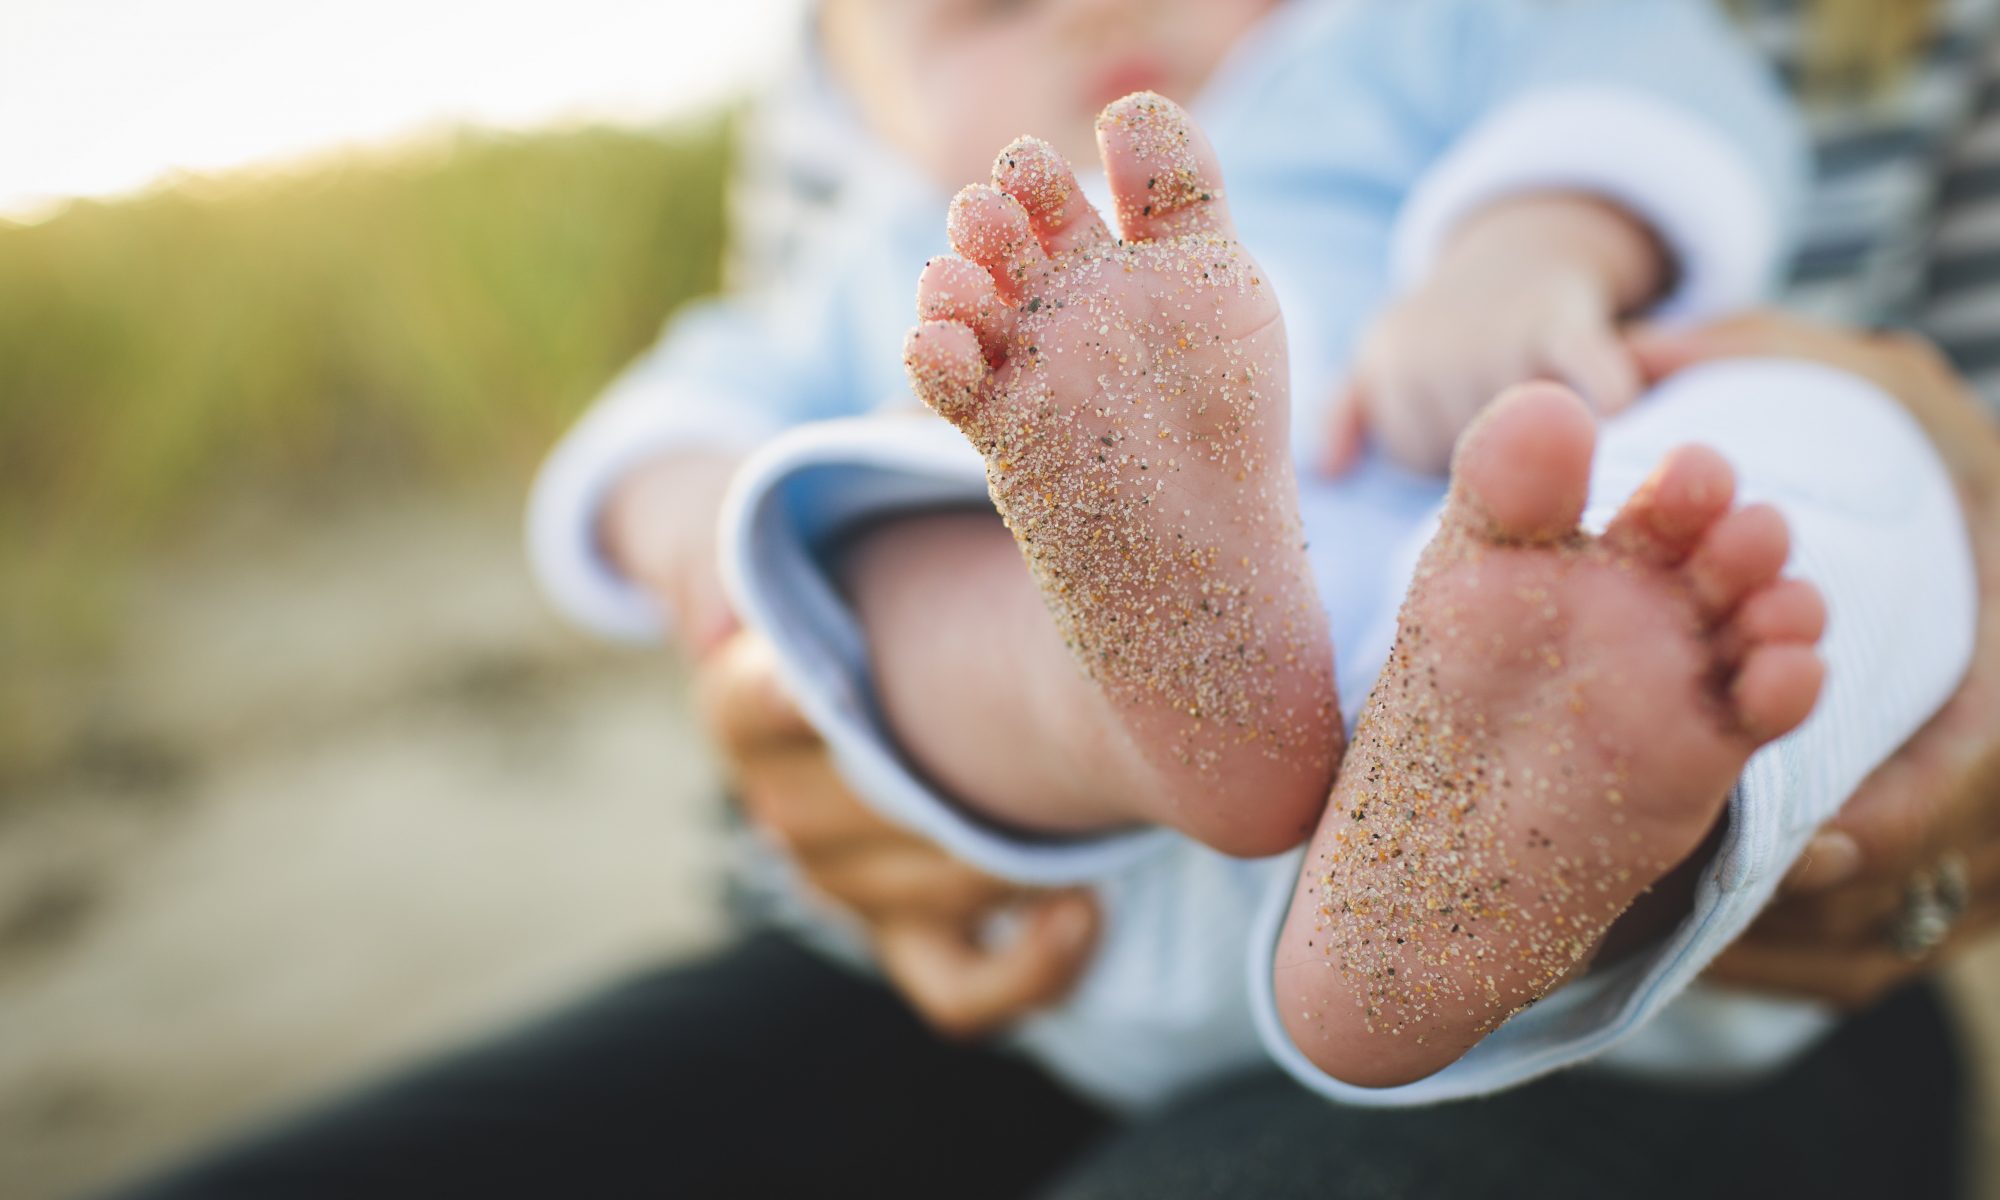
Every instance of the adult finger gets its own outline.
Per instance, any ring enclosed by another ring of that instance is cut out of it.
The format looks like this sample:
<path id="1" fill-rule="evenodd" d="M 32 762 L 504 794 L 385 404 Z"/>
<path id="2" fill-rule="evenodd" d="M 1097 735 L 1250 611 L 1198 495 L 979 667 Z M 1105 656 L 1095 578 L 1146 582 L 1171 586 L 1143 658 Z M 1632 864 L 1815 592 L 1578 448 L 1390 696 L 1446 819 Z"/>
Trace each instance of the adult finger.
<path id="1" fill-rule="evenodd" d="M 1974 437 L 1981 443 L 1991 440 L 1990 419 L 1979 405 L 1969 402 L 1967 390 L 1941 351 L 1925 338 L 1908 332 L 1868 333 L 1827 325 L 1787 314 L 1759 311 L 1692 328 L 1641 326 L 1626 331 L 1626 346 L 1647 383 L 1655 383 L 1676 372 L 1704 362 L 1735 357 L 1791 357 L 1811 360 L 1864 377 L 1899 399 L 1936 438 L 1955 427 L 1987 426 L 1987 431 Z M 1950 458 L 1955 453 L 1949 441 L 1940 440 L 1940 449 Z"/>
<path id="2" fill-rule="evenodd" d="M 804 742 L 764 748 L 738 768 L 736 784 L 742 806 L 755 822 L 778 840 L 794 857 L 816 862 L 864 848 L 891 845 L 927 845 L 917 836 L 886 820 L 854 796 L 837 774 L 822 743 Z"/>
<path id="3" fill-rule="evenodd" d="M 1877 947 L 1907 902 L 1909 884 L 1917 868 L 1880 878 L 1872 875 L 1823 892 L 1798 894 L 1781 897 L 1762 914 L 1746 936 L 1752 940 L 1785 941 L 1825 946 Z M 1965 867 L 1967 892 L 1974 904 L 2000 903 L 2000 846 L 1989 841 L 1965 846 L 1961 855 Z"/>
<path id="4" fill-rule="evenodd" d="M 1744 356 L 1803 357 L 1868 379 L 1900 401 L 1929 434 L 1954 475 L 1976 500 L 1992 496 L 2000 471 L 2000 443 L 1990 411 L 1978 400 L 1940 349 L 1928 339 L 1907 331 L 1867 333 L 1818 324 L 1790 315 L 1757 312 L 1694 328 L 1637 327 L 1626 332 L 1626 347 L 1648 384 L 1705 361 Z"/>
<path id="5" fill-rule="evenodd" d="M 746 631 L 733 636 L 701 663 L 696 680 L 697 703 L 704 721 L 725 752 L 733 757 L 763 745 L 816 741 L 816 736 L 780 680 L 775 649 L 762 636 Z"/>
<path id="6" fill-rule="evenodd" d="M 1848 347 L 1855 335 L 1843 335 L 1792 317 L 1759 312 L 1739 315 L 1705 325 L 1689 327 L 1634 325 L 1625 335 L 1626 349 L 1644 382 L 1650 385 L 1699 363 L 1725 358 L 1766 355 L 1811 358 L 1829 362 L 1854 358 Z"/>
<path id="7" fill-rule="evenodd" d="M 2000 784 L 2000 759 L 1994 752 L 1992 727 L 1980 716 L 1984 705 L 1966 703 L 1979 697 L 1963 691 L 1898 753 L 1875 770 L 1816 841 L 1846 839 L 1855 847 L 1854 877 L 1899 880 L 1933 860 L 1947 848 L 1986 849 L 1993 839 L 1995 786 Z"/>
<path id="8" fill-rule="evenodd" d="M 1919 751 L 1927 748 L 1917 742 L 1910 753 L 1887 760 L 1869 778 L 1816 839 L 1818 851 L 1829 851 L 1838 861 L 1852 845 L 1852 866 L 1845 878 L 1901 879 L 1934 857 L 1946 831 L 1940 819 L 1960 794 L 1957 778 L 1935 769 Z M 1838 862 L 1801 882 L 1800 887 L 1838 875 Z"/>
<path id="9" fill-rule="evenodd" d="M 1022 894 L 1021 888 L 963 864 L 925 842 L 867 844 L 846 852 L 799 860 L 811 885 L 873 924 L 920 922 L 974 927 L 982 917 Z"/>
<path id="10" fill-rule="evenodd" d="M 1865 942 L 1804 940 L 1770 936 L 1757 926 L 1710 964 L 1705 977 L 1713 982 L 1754 991 L 1809 997 L 1847 1009 L 1864 1008 L 1898 985 L 1933 971 L 1984 939 L 2000 921 L 2000 899 L 1975 897 L 1972 904 L 1954 925 L 1948 937 L 1935 951 L 1921 959 L 1912 960 L 1888 945 L 1885 928 L 1877 927 Z"/>
<path id="11" fill-rule="evenodd" d="M 1824 830 L 1810 840 L 1781 883 L 1780 893 L 1806 894 L 1822 891 L 1847 882 L 1861 869 L 1862 855 L 1859 845 L 1852 836 L 1838 830 Z"/>
<path id="12" fill-rule="evenodd" d="M 1889 948 L 1860 950 L 1844 946 L 1835 948 L 1790 944 L 1743 942 L 1731 946 L 1709 965 L 1705 979 L 1728 987 L 1775 995 L 1816 1000 L 1849 1011 L 1865 1008 L 1895 987 L 1920 973 L 1926 965 L 1906 959 Z"/>
<path id="13" fill-rule="evenodd" d="M 1781 898 L 1760 914 L 1752 930 L 1755 936 L 1820 945 L 1849 945 L 1870 943 L 1902 907 L 1905 890 L 1899 885 L 1863 879 L 1823 892 Z"/>
<path id="14" fill-rule="evenodd" d="M 969 928 L 934 922 L 905 922 L 882 927 L 876 934 L 877 957 L 892 983 L 927 1022 L 947 1036 L 969 1038 L 993 1032 L 1040 1008 L 1062 999 L 1088 963 L 1100 921 L 1094 900 L 1084 893 L 1065 893 L 1043 898 L 1027 910 L 1019 928 L 1010 939 L 996 946 L 983 945 Z"/>

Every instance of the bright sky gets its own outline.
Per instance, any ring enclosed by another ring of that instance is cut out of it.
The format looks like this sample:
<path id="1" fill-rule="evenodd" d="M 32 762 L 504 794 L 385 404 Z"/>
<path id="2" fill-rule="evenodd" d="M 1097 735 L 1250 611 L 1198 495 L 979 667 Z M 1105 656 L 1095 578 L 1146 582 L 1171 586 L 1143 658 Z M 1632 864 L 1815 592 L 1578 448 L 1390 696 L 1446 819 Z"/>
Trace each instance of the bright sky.
<path id="1" fill-rule="evenodd" d="M 750 87 L 778 66 L 802 0 L 0 0 L 0 216 L 26 220 L 48 213 L 65 196 L 119 194 L 179 171 L 204 172 L 297 157 L 349 143 L 382 141 L 458 122 L 513 128 L 581 117 L 639 122 L 694 108 Z"/>

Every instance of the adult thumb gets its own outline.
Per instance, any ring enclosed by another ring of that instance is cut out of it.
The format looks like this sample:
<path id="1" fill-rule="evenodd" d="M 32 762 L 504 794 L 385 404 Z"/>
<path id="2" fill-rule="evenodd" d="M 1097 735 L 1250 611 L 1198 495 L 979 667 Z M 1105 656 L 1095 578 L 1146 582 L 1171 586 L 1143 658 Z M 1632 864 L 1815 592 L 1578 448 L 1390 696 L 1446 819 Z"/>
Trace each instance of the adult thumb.
<path id="1" fill-rule="evenodd" d="M 876 934 L 878 959 L 890 980 L 926 1022 L 949 1037 L 973 1038 L 997 1031 L 1066 996 L 1088 962 L 1098 931 L 1099 915 L 1095 900 L 1087 893 L 1071 892 L 1045 896 L 1031 903 L 1017 929 L 996 944 L 986 944 L 970 929 L 930 921 L 894 923 Z"/>

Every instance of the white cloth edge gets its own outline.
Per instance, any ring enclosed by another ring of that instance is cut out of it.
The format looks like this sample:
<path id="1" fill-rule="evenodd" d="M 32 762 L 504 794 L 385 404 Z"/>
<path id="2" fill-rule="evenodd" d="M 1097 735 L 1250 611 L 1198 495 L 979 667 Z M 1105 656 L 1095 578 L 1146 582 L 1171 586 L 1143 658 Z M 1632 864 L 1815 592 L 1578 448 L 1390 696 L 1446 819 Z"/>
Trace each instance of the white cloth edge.
<path id="1" fill-rule="evenodd" d="M 952 855 L 998 877 L 1029 886 L 1061 886 L 1090 881 L 1119 871 L 1171 844 L 1179 835 L 1164 829 L 1125 831 L 1088 839 L 1027 839 L 984 824 L 936 793 L 903 762 L 873 713 L 861 636 L 816 563 L 814 532 L 801 526 L 797 508 L 813 471 L 834 469 L 855 473 L 851 486 L 842 488 L 842 508 L 809 514 L 821 530 L 836 532 L 880 512 L 988 503 L 983 462 L 962 435 L 938 419 L 866 417 L 815 423 L 787 432 L 757 452 L 739 471 L 725 500 L 720 547 L 725 585 L 743 623 L 770 639 L 776 649 L 781 680 L 808 720 L 828 743 L 842 776 L 862 799 L 886 818 L 927 838 Z"/>

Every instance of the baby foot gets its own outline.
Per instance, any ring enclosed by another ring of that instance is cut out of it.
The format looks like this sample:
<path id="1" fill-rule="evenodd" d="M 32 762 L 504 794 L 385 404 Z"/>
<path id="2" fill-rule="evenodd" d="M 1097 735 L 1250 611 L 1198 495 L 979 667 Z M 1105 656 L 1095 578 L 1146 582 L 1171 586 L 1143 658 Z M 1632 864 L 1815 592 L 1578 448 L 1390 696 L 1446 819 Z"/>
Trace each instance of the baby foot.
<path id="1" fill-rule="evenodd" d="M 906 362 L 917 395 L 967 435 L 986 459 L 991 495 L 1015 536 L 1067 644 L 1119 716 L 1112 754 L 1137 750 L 1128 786 L 1132 819 L 1169 824 L 1227 853 L 1264 854 L 1298 843 L 1320 812 L 1341 745 L 1328 630 L 1305 560 L 1288 440 L 1288 365 L 1278 304 L 1259 269 L 1235 239 L 1212 150 L 1176 104 L 1143 92 L 1109 105 L 1097 128 L 1124 239 L 1115 240 L 1061 158 L 1043 142 L 1022 138 L 998 156 L 992 185 L 966 187 L 952 203 L 947 229 L 960 256 L 928 263 L 919 286 L 920 324 L 906 340 Z"/>
<path id="2" fill-rule="evenodd" d="M 1369 699 L 1289 912 L 1274 977 L 1282 1016 L 1296 1045 L 1332 1076 L 1369 1087 L 1405 1083 L 1447 1066 L 1512 1013 L 1543 995 L 1588 957 L 1607 927 L 1635 898 L 1702 843 L 1751 752 L 1801 723 L 1816 699 L 1823 671 L 1813 647 L 1824 626 L 1824 606 L 1812 585 L 1778 577 L 1789 550 L 1785 523 L 1770 507 L 1731 508 L 1734 476 L 1714 452 L 1694 446 L 1671 453 L 1600 538 L 1580 533 L 1595 427 L 1582 402 L 1556 385 L 1529 385 L 1500 398 L 1461 440 L 1443 526 L 1425 553 L 1401 614 L 1398 644 Z"/>

